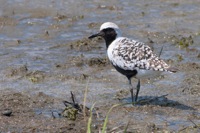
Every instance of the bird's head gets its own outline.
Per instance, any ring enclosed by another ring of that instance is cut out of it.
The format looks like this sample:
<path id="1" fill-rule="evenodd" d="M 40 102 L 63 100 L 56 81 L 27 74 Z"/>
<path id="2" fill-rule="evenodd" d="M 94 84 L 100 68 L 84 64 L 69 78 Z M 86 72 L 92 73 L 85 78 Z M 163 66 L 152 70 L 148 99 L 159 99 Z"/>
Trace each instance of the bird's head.
<path id="1" fill-rule="evenodd" d="M 100 28 L 100 31 L 97 33 L 90 36 L 89 39 L 91 39 L 99 36 L 104 38 L 105 40 L 110 39 L 115 39 L 120 36 L 121 36 L 121 33 L 119 27 L 114 23 L 110 22 L 106 22 L 102 24 Z"/>
<path id="2" fill-rule="evenodd" d="M 109 46 L 116 38 L 121 36 L 121 32 L 119 28 L 115 23 L 110 22 L 106 22 L 102 24 L 100 28 L 100 31 L 97 33 L 90 36 L 89 39 L 91 39 L 99 36 L 103 38 L 104 38 L 104 39 L 106 43 L 106 47 L 108 48 Z"/>

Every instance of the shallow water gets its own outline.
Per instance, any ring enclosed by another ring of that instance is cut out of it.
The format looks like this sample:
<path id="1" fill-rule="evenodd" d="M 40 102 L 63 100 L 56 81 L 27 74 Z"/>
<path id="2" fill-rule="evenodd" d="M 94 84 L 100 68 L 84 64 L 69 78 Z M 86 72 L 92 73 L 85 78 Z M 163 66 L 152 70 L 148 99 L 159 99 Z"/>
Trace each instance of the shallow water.
<path id="1" fill-rule="evenodd" d="M 110 125 L 110 127 L 114 127 L 119 123 L 124 123 L 130 118 L 134 119 L 140 117 L 137 121 L 139 129 L 150 122 L 161 128 L 171 131 L 177 131 L 184 127 L 192 125 L 191 121 L 187 121 L 192 113 L 200 112 L 199 103 L 195 104 L 194 102 L 199 100 L 200 90 L 198 89 L 199 85 L 200 69 L 200 44 L 200 13 L 200 2 L 195 0 L 191 1 L 161 1 L 155 0 L 147 1 L 131 0 L 125 1 L 121 0 L 117 1 L 101 1 L 97 0 L 93 1 L 65 1 L 61 0 L 55 1 L 38 1 L 13 0 L 11 1 L 0 1 L 0 59 L 2 63 L 0 65 L 0 90 L 4 91 L 8 90 L 13 91 L 25 92 L 31 94 L 42 92 L 52 97 L 63 99 L 72 91 L 76 94 L 79 101 L 84 97 L 83 94 L 89 79 L 88 90 L 88 106 L 92 105 L 95 100 L 98 104 L 95 106 L 103 106 L 105 102 L 109 106 L 121 102 L 113 98 L 121 90 L 128 90 L 127 80 L 121 75 L 116 72 L 109 63 L 99 65 L 94 63 L 89 64 L 92 58 L 106 58 L 106 49 L 103 41 L 92 42 L 88 40 L 83 39 L 98 31 L 100 26 L 103 22 L 110 21 L 117 23 L 123 31 L 123 35 L 142 41 L 149 44 L 148 37 L 154 41 L 153 45 L 155 52 L 159 52 L 162 46 L 164 47 L 161 57 L 180 69 L 180 73 L 172 74 L 167 73 L 157 79 L 147 80 L 142 81 L 142 85 L 139 99 L 152 98 L 163 95 L 168 94 L 167 99 L 160 102 L 156 100 L 148 105 L 136 107 L 135 111 L 130 111 L 125 115 L 122 108 L 120 113 L 114 111 L 113 113 L 116 117 Z M 194 43 L 186 49 L 182 49 L 177 45 L 173 44 L 173 36 L 177 37 L 181 36 L 186 37 L 192 35 Z M 197 113 L 197 117 L 192 119 L 196 124 L 200 124 L 199 113 Z M 130 101 L 130 94 L 124 96 L 126 101 Z M 162 111 L 161 115 L 155 111 Z M 195 87 L 197 92 L 192 92 Z M 197 79 L 192 77 L 196 75 Z M 167 125 L 163 126 L 167 121 Z M 131 122 L 134 126 L 134 121 Z M 118 121 L 124 118 L 122 121 Z M 88 44 L 93 43 L 94 45 Z"/>

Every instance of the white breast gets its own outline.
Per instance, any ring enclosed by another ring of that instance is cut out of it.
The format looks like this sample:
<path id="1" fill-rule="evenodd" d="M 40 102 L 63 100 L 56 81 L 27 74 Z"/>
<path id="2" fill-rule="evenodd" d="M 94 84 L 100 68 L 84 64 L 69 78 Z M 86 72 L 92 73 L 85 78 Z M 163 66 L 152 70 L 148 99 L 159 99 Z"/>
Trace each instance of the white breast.
<path id="1" fill-rule="evenodd" d="M 119 54 L 117 52 L 119 51 L 114 50 L 119 44 L 120 40 L 124 38 L 123 37 L 119 37 L 113 41 L 109 46 L 107 50 L 107 53 L 109 60 L 114 64 L 112 65 L 123 66 L 124 62 L 122 58 L 120 56 L 116 56 Z"/>

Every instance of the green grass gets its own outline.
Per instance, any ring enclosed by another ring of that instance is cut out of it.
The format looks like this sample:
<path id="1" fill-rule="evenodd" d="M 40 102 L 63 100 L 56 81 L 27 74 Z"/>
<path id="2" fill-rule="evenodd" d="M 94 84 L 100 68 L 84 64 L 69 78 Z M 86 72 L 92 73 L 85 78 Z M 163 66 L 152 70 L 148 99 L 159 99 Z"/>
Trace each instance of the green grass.
<path id="1" fill-rule="evenodd" d="M 128 104 L 133 104 L 131 103 L 126 103 L 122 104 L 116 104 L 111 107 L 107 113 L 105 118 L 104 121 L 102 128 L 102 130 L 98 132 L 102 133 L 106 133 L 107 126 L 108 122 L 109 115 L 112 111 L 113 109 L 119 106 L 127 105 Z M 91 130 L 92 116 L 92 112 L 95 104 L 93 104 L 90 110 L 90 116 L 88 120 L 87 131 L 87 133 L 91 133 L 92 131 Z M 124 130 L 124 133 L 126 133 L 127 130 L 129 125 L 129 122 L 128 122 Z"/>
<path id="2" fill-rule="evenodd" d="M 104 121 L 104 123 L 102 129 L 102 133 L 105 133 L 107 128 L 108 118 L 108 117 L 110 113 L 114 108 L 119 106 L 124 104 L 115 104 L 117 105 L 113 105 L 109 110 L 106 115 L 106 117 Z"/>
<path id="3" fill-rule="evenodd" d="M 94 108 L 95 103 L 94 103 L 91 108 L 90 111 L 90 116 L 88 120 L 87 127 L 87 133 L 91 133 L 91 129 L 92 117 L 92 112 Z"/>

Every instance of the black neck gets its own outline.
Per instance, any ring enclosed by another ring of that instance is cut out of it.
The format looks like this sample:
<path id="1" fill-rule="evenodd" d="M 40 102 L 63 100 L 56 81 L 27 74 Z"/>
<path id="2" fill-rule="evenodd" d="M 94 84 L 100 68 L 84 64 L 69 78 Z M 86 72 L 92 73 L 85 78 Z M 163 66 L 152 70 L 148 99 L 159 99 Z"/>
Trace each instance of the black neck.
<path id="1" fill-rule="evenodd" d="M 116 36 L 109 36 L 104 38 L 106 43 L 106 47 L 108 50 L 109 45 L 116 39 Z"/>
<path id="2" fill-rule="evenodd" d="M 107 50 L 109 46 L 115 39 L 116 39 L 117 35 L 116 31 L 112 28 L 108 28 L 106 29 L 105 29 L 101 31 L 103 34 L 103 36 L 101 36 L 105 39 L 106 45 Z"/>

